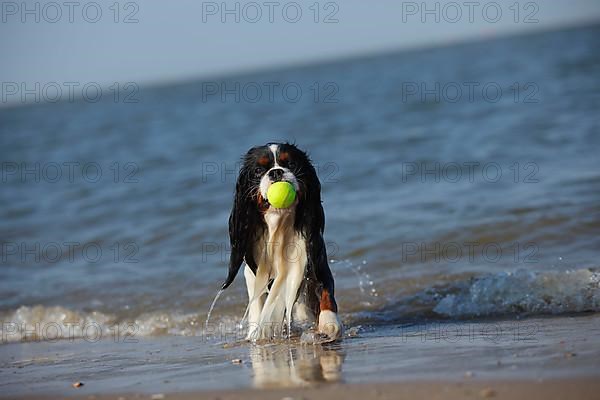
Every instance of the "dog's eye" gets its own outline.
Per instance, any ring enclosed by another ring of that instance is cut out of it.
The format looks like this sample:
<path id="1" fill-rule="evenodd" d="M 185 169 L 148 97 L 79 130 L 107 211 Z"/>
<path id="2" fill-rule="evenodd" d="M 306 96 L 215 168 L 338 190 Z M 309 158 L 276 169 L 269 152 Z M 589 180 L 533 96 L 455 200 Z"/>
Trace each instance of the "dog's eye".
<path id="1" fill-rule="evenodd" d="M 256 167 L 255 172 L 255 174 L 258 178 L 258 176 L 262 176 L 264 173 L 264 169 L 260 167 Z"/>
<path id="2" fill-rule="evenodd" d="M 295 170 L 296 165 L 293 161 L 289 161 L 288 164 L 288 168 L 293 170 L 294 168 Z"/>

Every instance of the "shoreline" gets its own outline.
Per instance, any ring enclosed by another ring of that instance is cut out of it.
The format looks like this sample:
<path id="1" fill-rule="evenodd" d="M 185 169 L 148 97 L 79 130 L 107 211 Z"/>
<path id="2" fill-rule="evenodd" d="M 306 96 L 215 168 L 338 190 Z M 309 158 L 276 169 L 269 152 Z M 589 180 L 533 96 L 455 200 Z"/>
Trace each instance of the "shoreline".
<path id="1" fill-rule="evenodd" d="M 93 343 L 83 341 L 31 342 L 0 345 L 0 398 L 23 399 L 54 398 L 111 399 L 190 399 L 194 398 L 246 399 L 340 399 L 348 397 L 370 399 L 421 398 L 478 398 L 506 396 L 510 398 L 532 398 L 536 394 L 544 394 L 539 398 L 572 398 L 575 392 L 580 399 L 600 392 L 599 380 L 600 340 L 600 314 L 565 316 L 494 321 L 453 321 L 428 325 L 391 325 L 359 329 L 339 342 L 322 345 L 306 344 L 290 341 L 257 345 L 239 343 L 207 341 L 197 337 L 166 336 L 114 342 L 113 337 Z M 75 382 L 84 383 L 79 388 L 72 387 Z"/>

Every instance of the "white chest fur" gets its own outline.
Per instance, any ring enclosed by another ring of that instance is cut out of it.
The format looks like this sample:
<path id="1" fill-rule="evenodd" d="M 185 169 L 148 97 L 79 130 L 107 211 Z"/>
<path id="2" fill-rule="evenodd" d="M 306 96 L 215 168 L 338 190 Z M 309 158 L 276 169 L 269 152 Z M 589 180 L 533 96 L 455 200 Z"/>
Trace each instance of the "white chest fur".
<path id="1" fill-rule="evenodd" d="M 270 209 L 265 214 L 265 220 L 268 228 L 262 238 L 257 241 L 255 249 L 255 258 L 258 268 L 255 277 L 247 266 L 245 274 L 249 298 L 248 321 L 249 325 L 248 334 L 248 339 L 269 339 L 281 335 L 285 319 L 288 326 L 288 333 L 291 322 L 293 305 L 297 297 L 298 291 L 304 277 L 307 260 L 305 241 L 301 234 L 294 231 L 294 208 L 284 210 Z M 271 288 L 267 288 L 269 281 L 273 280 Z"/>

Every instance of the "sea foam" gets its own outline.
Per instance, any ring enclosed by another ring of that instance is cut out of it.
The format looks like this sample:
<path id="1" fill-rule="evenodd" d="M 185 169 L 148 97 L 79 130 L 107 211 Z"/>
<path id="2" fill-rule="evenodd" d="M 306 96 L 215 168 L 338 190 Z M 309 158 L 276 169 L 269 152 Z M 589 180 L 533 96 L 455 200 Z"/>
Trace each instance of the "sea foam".
<path id="1" fill-rule="evenodd" d="M 434 308 L 434 312 L 445 316 L 456 317 L 485 316 L 512 314 L 520 315 L 573 313 L 588 311 L 600 311 L 600 273 L 585 269 L 565 271 L 553 271 L 537 272 L 520 269 L 514 272 L 504 272 L 496 274 L 485 275 L 474 278 L 454 293 L 445 295 Z"/>

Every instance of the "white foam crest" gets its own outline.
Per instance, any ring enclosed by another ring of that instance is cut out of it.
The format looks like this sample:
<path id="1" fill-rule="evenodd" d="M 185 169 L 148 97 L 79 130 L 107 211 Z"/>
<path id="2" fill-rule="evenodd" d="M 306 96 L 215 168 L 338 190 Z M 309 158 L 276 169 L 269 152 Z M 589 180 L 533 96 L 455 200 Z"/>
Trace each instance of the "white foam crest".
<path id="1" fill-rule="evenodd" d="M 589 311 L 600 311 L 600 273 L 584 269 L 565 271 L 555 271 L 535 272 L 521 269 L 514 272 L 507 272 L 475 278 L 467 287 L 456 294 L 448 294 L 435 306 L 434 311 L 439 314 L 453 317 L 484 316 L 508 314 L 554 314 Z"/>
<path id="2" fill-rule="evenodd" d="M 86 312 L 73 310 L 60 306 L 45 306 L 37 305 L 32 307 L 22 306 L 13 312 L 3 313 L 0 317 L 0 344 L 15 342 L 49 341 L 82 339 L 92 342 L 103 340 L 131 341 L 141 337 L 169 335 L 182 336 L 201 336 L 207 340 L 228 341 L 234 341 L 244 337 L 246 332 L 240 325 L 238 317 L 224 316 L 206 325 L 202 323 L 203 315 L 194 313 L 190 313 L 159 311 L 144 313 L 131 319 L 123 318 L 119 319 L 114 316 L 97 311 Z"/>
<path id="3" fill-rule="evenodd" d="M 80 338 L 86 338 L 94 340 L 110 333 L 110 326 L 116 324 L 113 316 L 96 311 L 87 313 L 75 311 L 59 306 L 43 306 L 39 305 L 34 307 L 22 306 L 13 312 L 5 315 L 1 318 L 0 334 L 2 339 L 2 343 L 21 341 L 50 341 Z"/>

